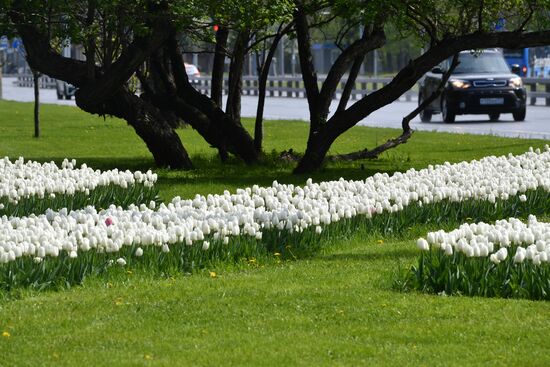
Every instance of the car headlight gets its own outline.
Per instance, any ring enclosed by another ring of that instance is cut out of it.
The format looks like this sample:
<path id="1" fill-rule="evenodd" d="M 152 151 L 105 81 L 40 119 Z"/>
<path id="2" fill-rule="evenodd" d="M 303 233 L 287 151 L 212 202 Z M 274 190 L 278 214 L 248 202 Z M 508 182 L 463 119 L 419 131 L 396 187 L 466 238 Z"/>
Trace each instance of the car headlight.
<path id="1" fill-rule="evenodd" d="M 516 88 L 520 88 L 523 86 L 522 79 L 519 77 L 514 77 L 509 80 L 509 85 L 512 87 Z"/>
<path id="2" fill-rule="evenodd" d="M 471 87 L 471 83 L 467 81 L 463 80 L 456 79 L 452 79 L 448 81 L 452 86 L 453 87 L 459 89 L 466 89 L 470 87 Z"/>

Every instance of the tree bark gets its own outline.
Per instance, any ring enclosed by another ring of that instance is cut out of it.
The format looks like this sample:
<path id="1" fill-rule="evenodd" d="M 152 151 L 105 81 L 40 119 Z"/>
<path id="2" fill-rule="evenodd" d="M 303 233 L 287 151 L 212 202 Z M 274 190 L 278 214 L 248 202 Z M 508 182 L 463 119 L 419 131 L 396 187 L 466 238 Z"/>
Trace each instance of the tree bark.
<path id="1" fill-rule="evenodd" d="M 39 81 L 40 73 L 37 71 L 33 69 L 32 72 L 33 76 L 34 98 L 34 137 L 37 138 L 40 136 L 40 130 L 39 109 L 40 105 L 39 92 Z"/>
<path id="2" fill-rule="evenodd" d="M 308 140 L 306 150 L 302 158 L 293 172 L 296 174 L 303 174 L 312 172 L 320 168 L 330 148 L 334 141 L 338 136 L 331 135 L 329 130 L 325 128 L 321 129 Z"/>
<path id="3" fill-rule="evenodd" d="M 75 97 L 77 105 L 88 113 L 103 115 L 107 114 L 121 118 L 127 121 L 129 125 L 133 127 L 135 131 L 145 143 L 149 150 L 152 154 L 156 165 L 160 167 L 167 167 L 173 169 L 193 169 L 192 163 L 176 132 L 171 125 L 169 120 L 163 115 L 161 111 L 143 99 L 124 89 L 119 89 L 106 99 L 101 106 L 83 101 L 83 97 L 79 96 L 78 91 Z"/>
<path id="4" fill-rule="evenodd" d="M 352 92 L 355 87 L 355 83 L 365 56 L 366 55 L 362 54 L 357 56 L 351 68 L 339 102 L 338 106 L 337 111 L 344 111 L 346 108 L 350 98 Z"/>
<path id="5" fill-rule="evenodd" d="M 225 112 L 233 121 L 240 121 L 241 105 L 242 82 L 244 62 L 250 32 L 247 30 L 243 30 L 238 35 L 233 49 L 228 82 L 228 93 Z"/>
<path id="6" fill-rule="evenodd" d="M 216 34 L 216 42 L 213 62 L 211 84 L 211 99 L 221 108 L 223 108 L 223 104 L 222 100 L 225 62 L 227 43 L 229 32 L 227 28 L 220 26 Z"/>
<path id="7" fill-rule="evenodd" d="M 301 4 L 296 9 L 294 16 L 296 35 L 298 46 L 298 53 L 302 76 L 310 113 L 310 125 L 308 141 L 312 140 L 317 131 L 322 123 L 320 120 L 319 105 L 319 89 L 317 75 L 313 63 L 313 57 L 311 53 L 311 43 L 307 15 Z"/>

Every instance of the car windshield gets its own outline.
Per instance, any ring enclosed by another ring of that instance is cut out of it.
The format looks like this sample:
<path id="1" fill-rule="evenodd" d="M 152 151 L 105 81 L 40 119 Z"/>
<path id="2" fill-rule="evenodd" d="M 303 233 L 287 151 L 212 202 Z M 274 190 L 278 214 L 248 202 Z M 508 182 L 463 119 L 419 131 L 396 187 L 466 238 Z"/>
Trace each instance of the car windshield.
<path id="1" fill-rule="evenodd" d="M 483 52 L 479 54 L 463 53 L 459 54 L 459 64 L 452 74 L 488 73 L 509 73 L 510 71 L 509 67 L 501 54 L 494 52 Z"/>

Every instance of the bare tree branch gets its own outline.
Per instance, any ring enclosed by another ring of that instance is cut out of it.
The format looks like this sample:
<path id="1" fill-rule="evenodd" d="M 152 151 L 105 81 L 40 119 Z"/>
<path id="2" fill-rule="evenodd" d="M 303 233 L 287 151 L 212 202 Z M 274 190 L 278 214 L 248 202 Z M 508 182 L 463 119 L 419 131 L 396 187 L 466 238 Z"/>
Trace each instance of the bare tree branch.
<path id="1" fill-rule="evenodd" d="M 414 132 L 410 127 L 410 123 L 415 117 L 438 97 L 443 91 L 448 80 L 458 64 L 458 53 L 453 56 L 451 64 L 448 70 L 443 74 L 442 79 L 437 88 L 430 96 L 419 104 L 417 108 L 416 108 L 402 119 L 402 134 L 396 138 L 387 140 L 386 142 L 370 150 L 366 149 L 352 153 L 329 156 L 328 159 L 332 161 L 349 161 L 361 159 L 373 159 L 378 157 L 383 152 L 390 149 L 407 142 Z"/>

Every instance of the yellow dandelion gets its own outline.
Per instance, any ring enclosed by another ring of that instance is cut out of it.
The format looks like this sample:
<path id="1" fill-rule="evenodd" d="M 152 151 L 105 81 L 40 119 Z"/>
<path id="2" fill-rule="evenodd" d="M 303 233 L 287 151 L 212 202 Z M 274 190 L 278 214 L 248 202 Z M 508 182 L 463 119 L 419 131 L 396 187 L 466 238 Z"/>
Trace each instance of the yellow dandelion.
<path id="1" fill-rule="evenodd" d="M 147 354 L 145 354 L 144 357 L 145 360 L 152 360 L 153 358 L 151 355 Z"/>
<path id="2" fill-rule="evenodd" d="M 7 331 L 3 331 L 2 333 L 2 337 L 9 337 L 12 335 Z"/>
<path id="3" fill-rule="evenodd" d="M 215 278 L 217 277 L 217 273 L 213 271 L 210 271 L 209 274 L 211 278 Z"/>
<path id="4" fill-rule="evenodd" d="M 385 242 L 381 239 L 380 239 L 378 240 L 377 241 L 378 244 L 382 244 Z"/>
<path id="5" fill-rule="evenodd" d="M 280 254 L 282 253 L 276 252 L 275 251 L 274 256 L 278 257 L 282 255 Z"/>

